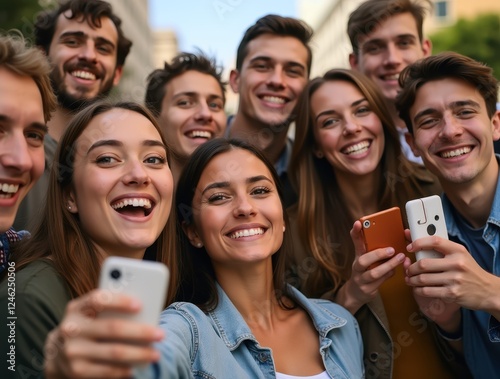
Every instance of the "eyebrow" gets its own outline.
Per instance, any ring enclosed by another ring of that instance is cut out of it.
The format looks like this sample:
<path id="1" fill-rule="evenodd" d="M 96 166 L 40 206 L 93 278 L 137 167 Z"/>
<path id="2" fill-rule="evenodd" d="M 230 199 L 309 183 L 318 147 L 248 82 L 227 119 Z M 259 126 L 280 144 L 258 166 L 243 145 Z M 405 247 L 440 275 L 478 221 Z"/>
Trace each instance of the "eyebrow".
<path id="1" fill-rule="evenodd" d="M 200 95 L 200 93 L 199 92 L 191 91 L 183 91 L 185 92 L 180 92 L 176 94 L 174 94 L 173 99 L 177 99 L 179 97 L 185 96 L 192 97 L 196 97 Z M 221 95 L 215 94 L 210 93 L 208 96 L 209 98 L 213 98 L 214 97 L 222 99 L 223 98 Z"/>
<path id="2" fill-rule="evenodd" d="M 123 142 L 116 140 L 100 140 L 91 145 L 87 152 L 87 155 L 93 150 L 99 147 L 104 146 L 118 147 L 122 147 L 124 146 Z M 143 146 L 157 146 L 162 148 L 166 151 L 168 150 L 167 149 L 165 145 L 160 141 L 156 140 L 144 140 L 142 143 Z"/>
<path id="3" fill-rule="evenodd" d="M 326 115 L 336 114 L 337 112 L 333 110 L 329 110 L 322 112 L 316 116 L 315 121 L 317 122 L 320 117 Z M 368 100 L 366 98 L 362 98 L 354 102 L 349 106 L 354 107 Z"/>
<path id="4" fill-rule="evenodd" d="M 276 61 L 272 58 L 267 56 L 256 56 L 250 60 L 250 64 L 260 60 L 267 62 L 271 62 Z M 306 68 L 304 65 L 299 62 L 293 61 L 288 61 L 284 62 L 285 65 L 289 65 L 296 66 L 300 67 L 305 70 Z"/>
<path id="5" fill-rule="evenodd" d="M 67 37 L 87 38 L 91 37 L 89 35 L 81 31 L 68 31 L 63 33 L 59 36 L 59 40 L 61 40 Z M 115 44 L 111 41 L 110 40 L 100 36 L 98 36 L 92 39 L 96 40 L 95 41 L 109 45 L 115 48 Z"/>
<path id="6" fill-rule="evenodd" d="M 39 130 L 45 134 L 49 133 L 48 132 L 48 128 L 46 124 L 38 122 L 33 122 L 28 125 L 29 128 L 34 128 Z M 11 116 L 0 114 L 0 122 L 10 123 L 14 122 Z"/>
<path id="7" fill-rule="evenodd" d="M 456 108 L 466 106 L 470 106 L 476 109 L 480 109 L 480 104 L 472 100 L 458 100 L 460 101 L 455 101 L 448 104 L 448 108 Z M 418 112 L 414 117 L 412 122 L 416 123 L 418 119 L 424 116 L 438 112 L 438 110 L 433 108 L 428 108 Z"/>
<path id="8" fill-rule="evenodd" d="M 384 38 L 375 38 L 371 39 L 368 39 L 361 44 L 361 48 L 368 44 L 385 44 L 388 39 Z M 404 34 L 399 34 L 395 36 L 390 38 L 391 39 L 407 39 L 418 40 L 418 39 L 415 35 L 408 33 Z"/>
<path id="9" fill-rule="evenodd" d="M 222 188 L 227 188 L 230 186 L 230 182 L 226 181 L 223 181 L 219 182 L 215 182 L 210 184 L 202 190 L 202 195 L 209 190 L 213 189 Z M 270 182 L 271 184 L 273 183 L 271 179 L 270 179 L 264 175 L 260 175 L 252 177 L 246 179 L 245 181 L 247 184 L 251 184 L 260 181 L 264 180 Z"/>

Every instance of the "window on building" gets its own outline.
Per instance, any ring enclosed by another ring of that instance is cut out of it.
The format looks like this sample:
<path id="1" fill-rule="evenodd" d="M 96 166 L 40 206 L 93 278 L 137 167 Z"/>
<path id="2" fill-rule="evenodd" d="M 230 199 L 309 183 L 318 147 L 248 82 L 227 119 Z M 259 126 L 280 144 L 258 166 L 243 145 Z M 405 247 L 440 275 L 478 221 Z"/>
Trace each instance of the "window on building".
<path id="1" fill-rule="evenodd" d="M 449 17 L 448 1 L 435 1 L 435 13 L 437 18 L 439 19 L 443 19 Z"/>

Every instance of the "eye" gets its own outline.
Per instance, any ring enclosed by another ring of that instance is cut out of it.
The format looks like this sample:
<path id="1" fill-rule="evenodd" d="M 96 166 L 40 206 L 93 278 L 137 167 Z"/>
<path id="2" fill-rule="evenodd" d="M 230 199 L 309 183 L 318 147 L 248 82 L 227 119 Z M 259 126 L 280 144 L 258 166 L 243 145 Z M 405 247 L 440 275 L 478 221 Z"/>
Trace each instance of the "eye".
<path id="1" fill-rule="evenodd" d="M 155 165 L 162 165 L 166 163 L 166 158 L 161 156 L 150 156 L 152 157 L 147 157 L 144 161 L 145 163 Z"/>
<path id="2" fill-rule="evenodd" d="M 108 166 L 118 163 L 118 159 L 114 157 L 107 155 L 103 155 L 96 158 L 95 163 L 96 163 L 101 166 Z"/>
<path id="3" fill-rule="evenodd" d="M 299 67 L 292 67 L 286 71 L 289 76 L 296 77 L 300 77 L 305 76 L 304 74 L 304 70 Z"/>
<path id="4" fill-rule="evenodd" d="M 330 128 L 336 126 L 339 122 L 340 120 L 337 118 L 330 117 L 320 121 L 320 128 Z"/>
<path id="5" fill-rule="evenodd" d="M 104 44 L 106 45 L 101 45 L 97 46 L 97 50 L 103 54 L 108 55 L 112 53 L 113 52 L 113 48 L 111 46 Z"/>
<path id="6" fill-rule="evenodd" d="M 211 195 L 210 195 L 208 199 L 208 202 L 211 203 L 220 203 L 224 201 L 229 199 L 229 197 L 227 194 L 223 193 L 215 193 Z"/>
<path id="7" fill-rule="evenodd" d="M 187 108 L 191 107 L 194 103 L 195 102 L 191 99 L 186 98 L 182 98 L 177 101 L 176 105 L 182 108 Z"/>
<path id="8" fill-rule="evenodd" d="M 473 109 L 467 108 L 465 109 L 461 109 L 458 111 L 456 113 L 458 117 L 466 119 L 471 117 L 476 113 Z"/>
<path id="9" fill-rule="evenodd" d="M 254 195 L 265 195 L 271 192 L 271 189 L 267 187 L 263 186 L 260 186 L 253 189 L 252 188 L 251 194 Z"/>
<path id="10" fill-rule="evenodd" d="M 439 119 L 437 118 L 428 118 L 420 121 L 418 125 L 421 128 L 429 128 L 435 125 L 439 122 Z"/>
<path id="11" fill-rule="evenodd" d="M 217 111 L 224 109 L 223 108 L 222 102 L 212 101 L 213 102 L 208 102 L 208 106 L 211 107 L 209 108 Z"/>
<path id="12" fill-rule="evenodd" d="M 31 132 L 27 132 L 26 134 L 26 138 L 31 146 L 38 147 L 43 145 L 44 137 L 45 137 L 45 133 L 33 131 Z"/>
<path id="13" fill-rule="evenodd" d="M 380 53 L 382 50 L 382 46 L 375 44 L 367 44 L 363 46 L 362 51 L 365 53 L 374 55 Z"/>
<path id="14" fill-rule="evenodd" d="M 364 116 L 370 113 L 371 111 L 371 109 L 367 106 L 360 106 L 360 107 L 356 109 L 355 114 L 359 116 Z"/>

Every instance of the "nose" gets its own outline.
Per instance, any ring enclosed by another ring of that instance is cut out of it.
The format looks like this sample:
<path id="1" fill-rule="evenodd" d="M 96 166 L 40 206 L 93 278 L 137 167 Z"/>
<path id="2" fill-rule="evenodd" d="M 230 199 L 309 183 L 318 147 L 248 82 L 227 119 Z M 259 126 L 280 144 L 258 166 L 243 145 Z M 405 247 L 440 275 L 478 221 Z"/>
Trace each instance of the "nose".
<path id="1" fill-rule="evenodd" d="M 127 185 L 134 185 L 141 186 L 149 184 L 151 181 L 149 174 L 144 166 L 143 162 L 138 160 L 136 161 L 130 162 L 125 166 L 126 170 L 125 174 L 123 177 L 123 182 Z"/>
<path id="2" fill-rule="evenodd" d="M 285 74 L 283 68 L 279 66 L 276 66 L 271 70 L 267 79 L 267 85 L 272 88 L 275 89 L 283 89 L 285 86 L 284 76 Z"/>
<path id="3" fill-rule="evenodd" d="M 238 218 L 240 218 L 252 216 L 256 214 L 256 211 L 252 201 L 249 197 L 250 196 L 245 194 L 244 196 L 237 196 L 236 203 L 236 205 L 234 209 L 234 216 Z"/>
<path id="4" fill-rule="evenodd" d="M 402 60 L 401 57 L 401 53 L 397 46 L 396 46 L 392 43 L 388 43 L 385 58 L 385 64 L 388 65 L 396 66 L 400 64 Z"/>
<path id="5" fill-rule="evenodd" d="M 197 121 L 203 123 L 208 123 L 212 121 L 213 119 L 213 115 L 211 110 L 207 102 L 200 102 L 196 110 L 195 119 Z"/>
<path id="6" fill-rule="evenodd" d="M 97 57 L 96 48 L 94 41 L 90 39 L 89 38 L 86 42 L 81 45 L 79 53 L 79 59 L 86 60 L 94 63 L 95 62 L 97 61 Z"/>
<path id="7" fill-rule="evenodd" d="M 23 133 L 15 134 L 10 137 L 1 148 L 0 157 L 2 166 L 21 173 L 29 171 L 33 166 L 33 159 L 30 153 L 30 148 Z"/>
<path id="8" fill-rule="evenodd" d="M 443 117 L 442 121 L 443 125 L 439 134 L 440 138 L 450 139 L 459 136 L 463 133 L 463 129 L 460 123 L 450 112 L 446 112 Z"/>
<path id="9" fill-rule="evenodd" d="M 359 123 L 355 118 L 350 115 L 349 115 L 345 117 L 344 124 L 343 133 L 344 135 L 355 134 L 361 131 L 361 127 Z"/>

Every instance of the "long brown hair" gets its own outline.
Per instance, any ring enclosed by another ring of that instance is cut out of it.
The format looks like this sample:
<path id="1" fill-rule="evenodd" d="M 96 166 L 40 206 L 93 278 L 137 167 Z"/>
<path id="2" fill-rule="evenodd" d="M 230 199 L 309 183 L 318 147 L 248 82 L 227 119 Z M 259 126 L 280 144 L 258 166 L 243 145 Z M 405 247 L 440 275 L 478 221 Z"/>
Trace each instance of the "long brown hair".
<path id="1" fill-rule="evenodd" d="M 147 118 L 154 126 L 160 135 L 163 143 L 167 145 L 163 135 L 153 116 L 141 105 L 131 102 L 112 103 L 107 101 L 100 101 L 84 109 L 73 118 L 59 143 L 51 170 L 46 202 L 43 210 L 43 214 L 31 237 L 21 246 L 15 258 L 17 271 L 28 264 L 39 259 L 50 259 L 54 267 L 67 284 L 72 296 L 77 297 L 95 288 L 97 284 L 101 265 L 101 260 L 91 240 L 82 229 L 77 215 L 72 214 L 67 208 L 64 200 L 73 183 L 73 173 L 77 139 L 95 117 L 116 108 L 126 109 L 140 114 Z M 175 211 L 173 206 L 168 222 L 155 243 L 156 247 L 155 260 L 165 263 L 171 270 L 171 284 L 168 291 L 166 303 L 170 303 L 176 290 L 177 273 L 175 250 Z"/>
<path id="2" fill-rule="evenodd" d="M 350 277 L 350 269 L 354 258 L 352 242 L 349 233 L 354 221 L 338 185 L 334 171 L 326 159 L 316 157 L 314 151 L 316 144 L 313 132 L 314 122 L 311 112 L 311 96 L 327 81 L 342 81 L 350 83 L 357 87 L 367 100 L 372 110 L 382 122 L 385 141 L 385 148 L 379 163 L 380 171 L 384 177 L 380 182 L 379 188 L 375 189 L 377 206 L 379 210 L 395 206 L 402 208 L 407 200 L 422 196 L 424 192 L 414 174 L 417 168 L 404 157 L 401 150 L 398 133 L 392 121 L 387 104 L 378 89 L 369 79 L 354 71 L 342 69 L 329 70 L 323 77 L 314 79 L 306 86 L 297 105 L 296 112 L 296 135 L 291 157 L 290 170 L 292 183 L 298 191 L 297 217 L 298 235 L 307 251 L 319 264 L 319 270 L 304 277 L 303 288 L 308 296 L 320 296 L 328 290 L 337 289 Z"/>

